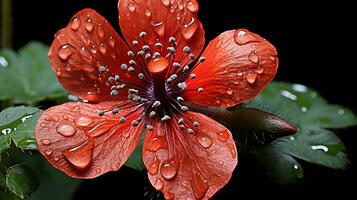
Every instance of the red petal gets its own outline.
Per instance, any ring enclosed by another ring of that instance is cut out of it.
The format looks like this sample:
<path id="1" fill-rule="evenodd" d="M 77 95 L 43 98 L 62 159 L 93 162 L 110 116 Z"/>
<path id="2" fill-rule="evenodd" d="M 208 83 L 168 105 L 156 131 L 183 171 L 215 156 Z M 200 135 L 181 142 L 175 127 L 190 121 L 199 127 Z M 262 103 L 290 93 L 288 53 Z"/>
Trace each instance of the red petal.
<path id="1" fill-rule="evenodd" d="M 72 102 L 53 107 L 43 112 L 38 121 L 35 130 L 35 134 L 37 145 L 41 153 L 54 167 L 75 178 L 93 178 L 109 171 L 117 171 L 125 162 L 137 145 L 142 131 L 143 125 L 142 121 L 135 127 L 129 123 L 140 115 L 140 110 L 126 117 L 126 123 L 120 123 L 119 118 L 132 111 L 133 108 L 121 110 L 118 114 L 106 113 L 102 117 L 96 113 L 100 110 L 109 110 L 119 106 L 111 103 L 104 103 L 95 105 Z"/>
<path id="2" fill-rule="evenodd" d="M 228 182 L 237 163 L 237 153 L 234 141 L 229 130 L 215 121 L 201 114 L 191 112 L 187 112 L 184 117 L 187 117 L 201 124 L 197 127 L 189 126 L 196 132 L 192 134 L 187 134 L 187 129 L 182 131 L 180 130 L 176 121 L 172 120 L 167 123 L 155 123 L 152 131 L 147 131 L 145 136 L 143 148 L 143 159 L 148 171 L 149 179 L 155 188 L 163 193 L 166 199 L 208 199 L 212 196 Z"/>
<path id="3" fill-rule="evenodd" d="M 202 105 L 221 107 L 230 107 L 249 100 L 255 97 L 275 76 L 278 65 L 278 61 L 276 49 L 266 40 L 258 35 L 243 29 L 238 29 L 225 32 L 220 35 L 210 42 L 203 54 L 207 61 L 200 64 L 191 72 L 198 76 L 194 79 L 187 80 L 187 89 L 184 93 L 185 100 Z M 197 92 L 197 88 L 203 88 L 203 92 Z"/>
<path id="4" fill-rule="evenodd" d="M 108 81 L 109 76 L 113 77 L 118 74 L 122 81 L 129 85 L 128 83 L 136 84 L 141 86 L 142 82 L 135 75 L 131 75 L 122 71 L 120 67 L 122 63 L 128 63 L 129 59 L 127 53 L 129 49 L 123 40 L 118 35 L 109 23 L 101 16 L 93 10 L 89 9 L 84 9 L 76 14 L 71 20 L 67 27 L 61 30 L 57 33 L 49 51 L 49 57 L 51 65 L 62 85 L 70 92 L 80 97 L 93 102 L 112 101 L 117 101 L 123 99 L 127 99 L 127 91 L 121 90 L 125 96 L 117 95 L 114 99 L 110 94 L 111 86 L 115 84 L 121 84 L 118 82 Z"/>
<path id="5" fill-rule="evenodd" d="M 171 45 L 168 41 L 171 36 L 175 37 L 177 45 L 176 51 L 177 51 L 176 57 L 180 58 L 183 53 L 183 48 L 188 45 L 191 49 L 191 52 L 197 56 L 200 54 L 204 45 L 204 30 L 197 16 L 198 8 L 198 3 L 194 0 L 119 0 L 118 7 L 120 16 L 119 21 L 121 29 L 126 40 L 131 46 L 133 40 L 139 41 L 139 46 L 143 45 L 143 40 L 139 36 L 140 32 L 145 32 L 148 34 L 145 38 L 146 43 L 153 49 L 154 52 L 159 50 L 153 45 L 158 42 L 163 43 L 163 55 L 166 55 L 167 51 L 166 48 Z M 188 55 L 182 61 L 183 64 L 188 60 Z"/>

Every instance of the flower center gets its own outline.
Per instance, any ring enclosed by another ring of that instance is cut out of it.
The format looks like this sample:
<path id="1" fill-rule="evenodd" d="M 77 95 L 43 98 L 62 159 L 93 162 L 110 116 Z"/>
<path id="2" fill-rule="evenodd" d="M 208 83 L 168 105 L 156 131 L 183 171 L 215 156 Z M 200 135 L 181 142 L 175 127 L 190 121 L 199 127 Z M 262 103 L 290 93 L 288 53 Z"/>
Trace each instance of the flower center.
<path id="1" fill-rule="evenodd" d="M 153 59 L 149 62 L 147 67 L 153 80 L 154 90 L 154 94 L 157 99 L 164 100 L 166 96 L 166 88 L 165 86 L 166 76 L 169 66 L 169 61 L 164 57 L 158 57 L 160 58 L 155 58 Z"/>

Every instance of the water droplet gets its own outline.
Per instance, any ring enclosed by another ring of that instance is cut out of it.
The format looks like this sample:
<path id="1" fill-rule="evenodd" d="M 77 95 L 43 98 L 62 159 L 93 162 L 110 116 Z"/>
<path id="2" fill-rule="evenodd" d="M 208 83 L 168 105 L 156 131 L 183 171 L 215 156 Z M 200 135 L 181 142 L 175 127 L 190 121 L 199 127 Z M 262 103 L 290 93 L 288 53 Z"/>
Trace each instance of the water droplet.
<path id="1" fill-rule="evenodd" d="M 80 53 L 81 57 L 85 60 L 91 60 L 92 57 L 89 52 L 85 47 L 82 47 L 80 51 Z"/>
<path id="2" fill-rule="evenodd" d="M 99 46 L 99 49 L 102 54 L 105 54 L 107 49 L 106 44 L 105 43 L 101 43 Z"/>
<path id="3" fill-rule="evenodd" d="M 101 169 L 99 166 L 96 170 L 96 173 L 99 174 L 100 174 L 102 170 Z"/>
<path id="4" fill-rule="evenodd" d="M 338 112 L 339 115 L 344 115 L 345 114 L 345 110 L 343 109 L 339 109 Z"/>
<path id="5" fill-rule="evenodd" d="M 166 148 L 167 144 L 166 143 L 165 137 L 161 136 L 155 136 L 152 141 L 152 142 L 149 143 L 147 147 L 149 151 L 151 151 L 155 152 L 160 149 Z"/>
<path id="6" fill-rule="evenodd" d="M 204 179 L 199 173 L 195 173 L 192 177 L 191 181 L 191 185 L 194 195 L 196 199 L 202 199 L 206 193 L 208 189 L 208 185 L 206 180 L 204 180 Z"/>
<path id="7" fill-rule="evenodd" d="M 253 52 L 251 52 L 251 53 L 248 57 L 249 60 L 253 63 L 257 64 L 259 61 L 259 56 L 257 55 Z"/>
<path id="8" fill-rule="evenodd" d="M 289 138 L 291 141 L 295 141 L 295 137 L 294 136 L 290 136 Z"/>
<path id="9" fill-rule="evenodd" d="M 89 165 L 92 160 L 92 153 L 94 146 L 94 145 L 93 141 L 90 140 L 71 149 L 63 151 L 62 153 L 64 156 L 71 164 L 79 169 L 85 169 Z"/>
<path id="10" fill-rule="evenodd" d="M 233 160 L 234 159 L 237 157 L 236 147 L 232 144 L 227 144 L 228 149 L 231 154 Z"/>
<path id="11" fill-rule="evenodd" d="M 99 136 L 104 133 L 108 131 L 112 126 L 114 125 L 107 122 L 108 121 L 105 121 L 101 122 L 95 125 L 94 127 L 87 131 L 85 131 L 86 135 L 90 137 L 95 137 Z"/>
<path id="12" fill-rule="evenodd" d="M 46 145 L 50 145 L 51 144 L 51 140 L 49 139 L 42 139 L 41 142 L 41 144 Z"/>
<path id="13" fill-rule="evenodd" d="M 55 157 L 54 160 L 55 162 L 59 161 L 59 157 Z"/>
<path id="14" fill-rule="evenodd" d="M 227 131 L 224 131 L 217 133 L 217 139 L 223 142 L 226 142 L 229 138 L 229 133 Z"/>
<path id="15" fill-rule="evenodd" d="M 223 160 L 222 162 L 221 160 L 219 163 L 220 166 L 223 166 L 224 164 Z"/>
<path id="16" fill-rule="evenodd" d="M 163 194 L 166 200 L 171 200 L 175 198 L 175 197 L 174 193 L 167 191 L 169 192 L 166 192 Z"/>
<path id="17" fill-rule="evenodd" d="M 198 28 L 198 23 L 196 23 L 196 21 L 194 17 L 192 17 L 189 22 L 184 24 L 183 27 L 182 29 L 181 27 L 181 33 L 185 40 L 190 40 L 192 37 L 196 32 Z"/>
<path id="18" fill-rule="evenodd" d="M 161 178 L 157 178 L 157 179 L 154 184 L 155 185 L 153 185 L 155 189 L 160 191 L 163 187 L 164 185 L 164 183 L 162 179 Z"/>
<path id="19" fill-rule="evenodd" d="M 97 51 L 97 49 L 96 45 L 92 44 L 94 45 L 91 45 L 90 50 L 94 55 Z"/>
<path id="20" fill-rule="evenodd" d="M 270 60 L 275 61 L 276 59 L 276 57 L 272 55 L 270 55 L 269 58 Z"/>
<path id="21" fill-rule="evenodd" d="M 83 116 L 81 117 L 77 119 L 76 118 L 75 125 L 78 127 L 85 127 L 93 123 L 93 122 L 92 118 L 86 117 L 87 116 Z"/>
<path id="22" fill-rule="evenodd" d="M 49 149 L 45 150 L 44 153 L 48 156 L 50 156 L 53 152 L 53 150 Z"/>
<path id="23" fill-rule="evenodd" d="M 2 56 L 0 56 L 0 66 L 3 67 L 7 67 L 8 65 L 8 61 Z"/>
<path id="24" fill-rule="evenodd" d="M 257 74 L 262 74 L 264 72 L 264 68 L 260 67 L 258 67 L 258 68 L 254 70 Z"/>
<path id="25" fill-rule="evenodd" d="M 165 30 L 165 26 L 163 21 L 159 22 L 151 21 L 152 28 L 153 30 L 158 36 L 163 37 L 164 35 Z"/>
<path id="26" fill-rule="evenodd" d="M 105 34 L 104 31 L 104 30 L 101 24 L 99 24 L 97 29 L 97 33 L 100 38 L 103 39 Z"/>
<path id="27" fill-rule="evenodd" d="M 68 137 L 72 136 L 76 133 L 76 129 L 72 126 L 67 124 L 60 124 L 62 125 L 58 125 L 56 128 L 57 133 L 58 133 L 66 137 Z"/>
<path id="28" fill-rule="evenodd" d="M 301 107 L 301 111 L 305 113 L 306 112 L 308 111 L 307 107 L 303 106 Z"/>
<path id="29" fill-rule="evenodd" d="M 198 142 L 201 146 L 205 148 L 209 148 L 212 144 L 212 139 L 206 136 L 199 136 L 196 138 Z"/>
<path id="30" fill-rule="evenodd" d="M 162 2 L 164 6 L 168 7 L 170 4 L 170 0 L 161 0 L 161 2 Z"/>
<path id="31" fill-rule="evenodd" d="M 303 93 L 307 91 L 307 87 L 303 85 L 299 84 L 294 84 L 293 83 L 292 88 L 294 91 Z"/>
<path id="32" fill-rule="evenodd" d="M 72 20 L 71 25 L 71 29 L 74 31 L 78 30 L 78 29 L 80 26 L 81 22 L 79 18 L 77 17 L 76 17 Z"/>
<path id="33" fill-rule="evenodd" d="M 89 33 L 93 31 L 94 26 L 92 22 L 92 19 L 90 18 L 88 18 L 85 24 L 85 28 Z"/>
<path id="34" fill-rule="evenodd" d="M 109 45 L 113 48 L 114 48 L 115 44 L 115 38 L 114 40 L 113 36 L 110 36 L 108 40 Z"/>
<path id="35" fill-rule="evenodd" d="M 236 30 L 234 34 L 234 41 L 239 45 L 243 45 L 249 43 L 255 42 L 259 42 L 259 40 L 251 33 L 246 32 L 248 31 L 240 30 Z"/>
<path id="36" fill-rule="evenodd" d="M 67 44 L 63 45 L 58 49 L 58 54 L 59 58 L 63 61 L 67 61 L 70 56 L 72 55 L 73 51 L 72 52 L 73 48 L 72 50 L 73 47 L 71 45 Z"/>
<path id="37" fill-rule="evenodd" d="M 160 161 L 156 155 L 154 158 L 154 161 L 150 164 L 148 168 L 148 172 L 153 175 L 157 174 L 159 168 L 160 162 Z"/>
<path id="38" fill-rule="evenodd" d="M 329 150 L 327 146 L 321 145 L 312 145 L 311 148 L 313 150 L 319 150 L 323 151 L 327 153 Z"/>
<path id="39" fill-rule="evenodd" d="M 232 95 L 233 93 L 233 89 L 229 88 L 226 92 L 228 95 Z"/>
<path id="40" fill-rule="evenodd" d="M 297 96 L 286 90 L 282 90 L 281 89 L 280 94 L 285 97 L 294 101 L 298 100 L 297 99 Z"/>
<path id="41" fill-rule="evenodd" d="M 256 81 L 257 75 L 256 73 L 249 73 L 246 75 L 246 79 L 248 83 L 252 84 Z"/>
<path id="42" fill-rule="evenodd" d="M 128 7 L 131 12 L 134 12 L 136 9 L 135 5 L 134 5 L 131 3 L 129 3 Z"/>
<path id="43" fill-rule="evenodd" d="M 68 120 L 70 118 L 66 115 L 62 115 L 62 119 L 64 120 Z"/>
<path id="44" fill-rule="evenodd" d="M 175 154 L 174 157 L 170 159 L 165 160 L 161 163 L 160 172 L 163 178 L 165 178 L 167 180 L 171 180 L 175 178 L 177 174 L 179 166 L 178 160 L 175 158 Z"/>
<path id="45" fill-rule="evenodd" d="M 186 6 L 189 11 L 193 13 L 197 12 L 198 10 L 198 5 L 196 1 L 192 2 L 193 1 L 189 1 Z"/>
<path id="46" fill-rule="evenodd" d="M 151 16 L 151 12 L 147 9 L 145 10 L 145 14 L 148 18 L 149 17 Z"/>
<path id="47" fill-rule="evenodd" d="M 299 179 L 303 178 L 303 171 L 301 167 L 299 165 L 295 164 L 293 166 L 293 173 L 295 176 L 296 177 Z"/>

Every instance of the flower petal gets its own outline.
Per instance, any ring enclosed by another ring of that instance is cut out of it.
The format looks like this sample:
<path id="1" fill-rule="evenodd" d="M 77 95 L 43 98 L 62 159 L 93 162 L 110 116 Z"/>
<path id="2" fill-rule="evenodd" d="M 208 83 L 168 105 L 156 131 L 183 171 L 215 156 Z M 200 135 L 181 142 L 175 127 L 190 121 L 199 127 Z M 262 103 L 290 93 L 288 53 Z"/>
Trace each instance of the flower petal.
<path id="1" fill-rule="evenodd" d="M 274 78 L 277 71 L 278 61 L 276 49 L 266 40 L 258 35 L 243 29 L 238 29 L 224 32 L 210 42 L 202 56 L 206 58 L 205 62 L 198 64 L 191 72 L 197 76 L 195 79 L 187 79 L 187 89 L 184 93 L 184 99 L 193 103 L 210 106 L 221 107 L 230 107 L 249 100 L 253 98 Z"/>
<path id="2" fill-rule="evenodd" d="M 137 76 L 121 70 L 121 64 L 128 63 L 130 59 L 127 53 L 129 49 L 125 43 L 106 20 L 96 12 L 90 9 L 84 9 L 76 14 L 71 20 L 67 27 L 61 30 L 57 33 L 48 53 L 51 65 L 62 85 L 70 92 L 80 97 L 92 102 L 115 101 L 127 99 L 127 90 L 121 90 L 120 94 L 114 97 L 110 95 L 111 87 L 116 84 L 120 84 L 124 83 L 128 85 L 136 85 L 140 87 L 144 84 Z M 113 80 L 116 74 L 120 76 L 120 81 Z"/>
<path id="3" fill-rule="evenodd" d="M 131 45 L 134 40 L 139 41 L 139 47 L 145 44 L 144 43 L 143 39 L 139 37 L 141 32 L 146 32 L 145 43 L 151 47 L 152 52 L 160 52 L 164 55 L 168 54 L 167 47 L 172 46 L 169 42 L 169 37 L 175 37 L 177 45 L 176 50 L 176 57 L 180 59 L 183 54 L 183 49 L 185 46 L 189 46 L 192 53 L 198 56 L 201 52 L 204 45 L 204 30 L 197 16 L 198 8 L 198 3 L 194 0 L 119 0 L 118 6 L 119 12 L 119 23 L 125 39 Z M 163 46 L 162 51 L 154 46 L 159 41 Z M 188 59 L 188 55 L 182 59 L 182 63 L 185 63 Z M 132 49 L 137 49 L 133 45 Z"/>
<path id="4" fill-rule="evenodd" d="M 215 121 L 201 114 L 192 112 L 188 112 L 182 117 L 189 118 L 200 125 L 197 127 L 189 125 L 189 121 L 183 123 L 189 127 L 195 132 L 190 135 L 188 129 L 181 129 L 174 119 L 166 123 L 154 123 L 152 131 L 148 130 L 145 136 L 143 148 L 143 160 L 148 170 L 149 180 L 155 188 L 163 193 L 166 199 L 208 199 L 212 196 L 228 182 L 237 163 L 237 150 L 233 139 L 229 130 Z"/>
<path id="5" fill-rule="evenodd" d="M 71 102 L 56 106 L 51 108 L 43 112 L 38 121 L 35 130 L 35 135 L 37 146 L 40 152 L 54 167 L 75 178 L 93 178 L 109 171 L 116 171 L 123 165 L 129 156 L 137 146 L 142 130 L 143 126 L 142 122 L 133 127 L 130 122 L 137 118 L 142 110 L 133 111 L 134 107 L 121 110 L 118 114 L 106 113 L 102 116 L 97 115 L 99 110 L 109 110 L 118 107 L 118 104 L 109 103 L 105 103 L 94 105 L 76 102 Z M 126 123 L 120 123 L 119 118 L 131 112 L 132 112 L 126 119 Z"/>

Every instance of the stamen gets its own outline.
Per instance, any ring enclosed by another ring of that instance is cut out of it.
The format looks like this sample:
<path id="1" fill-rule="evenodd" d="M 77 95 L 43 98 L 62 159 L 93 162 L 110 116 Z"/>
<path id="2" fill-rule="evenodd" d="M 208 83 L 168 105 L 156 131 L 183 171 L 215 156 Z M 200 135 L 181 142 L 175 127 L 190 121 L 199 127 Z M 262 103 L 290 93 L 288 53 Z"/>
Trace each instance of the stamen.
<path id="1" fill-rule="evenodd" d="M 143 38 L 148 34 L 145 32 L 140 32 L 139 36 L 142 38 Z"/>
<path id="2" fill-rule="evenodd" d="M 181 64 L 180 66 L 180 63 L 176 62 L 173 62 L 172 65 L 174 67 L 177 69 L 180 68 Z"/>
<path id="3" fill-rule="evenodd" d="M 135 66 L 136 64 L 137 63 L 133 60 L 130 60 L 129 63 L 131 66 Z"/>
<path id="4" fill-rule="evenodd" d="M 126 122 L 126 118 L 125 117 L 121 117 L 119 120 L 120 123 L 125 123 Z"/>
<path id="5" fill-rule="evenodd" d="M 139 56 L 143 56 L 145 52 L 141 50 L 137 52 L 138 57 Z"/>
<path id="6" fill-rule="evenodd" d="M 183 48 L 183 51 L 187 54 L 189 54 L 191 51 L 190 47 L 186 46 Z"/>
<path id="7" fill-rule="evenodd" d="M 112 77 L 108 77 L 108 82 L 113 82 L 115 79 Z"/>
<path id="8" fill-rule="evenodd" d="M 131 123 L 132 126 L 136 127 L 139 123 L 137 120 L 133 120 Z"/>
<path id="9" fill-rule="evenodd" d="M 99 66 L 99 72 L 102 73 L 106 71 L 106 67 L 105 66 L 101 66 L 100 68 Z"/>
<path id="10" fill-rule="evenodd" d="M 170 77 L 171 80 L 175 80 L 177 77 L 177 75 L 176 74 L 172 74 Z"/>
<path id="11" fill-rule="evenodd" d="M 185 126 L 183 125 L 179 125 L 179 129 L 182 130 L 186 129 L 185 128 Z"/>
<path id="12" fill-rule="evenodd" d="M 151 118 L 156 115 L 156 112 L 155 111 L 151 111 L 149 115 L 150 119 Z"/>
<path id="13" fill-rule="evenodd" d="M 156 52 L 153 54 L 153 58 L 157 58 L 161 56 L 162 55 L 158 52 Z"/>
<path id="14" fill-rule="evenodd" d="M 132 51 L 128 51 L 127 54 L 130 58 L 131 57 L 135 55 L 136 54 Z"/>
<path id="15" fill-rule="evenodd" d="M 116 114 L 119 113 L 119 108 L 115 108 L 112 110 L 112 114 Z"/>
<path id="16" fill-rule="evenodd" d="M 189 66 L 186 65 L 183 69 L 182 72 L 184 73 L 190 70 Z"/>
<path id="17" fill-rule="evenodd" d="M 163 122 L 168 120 L 171 119 L 168 115 L 163 115 L 165 116 L 161 118 L 162 123 Z"/>
<path id="18" fill-rule="evenodd" d="M 153 129 L 153 126 L 151 125 L 147 125 L 147 129 L 150 131 L 154 130 Z"/>
<path id="19" fill-rule="evenodd" d="M 204 91 L 204 89 L 200 87 L 201 88 L 199 88 L 196 90 L 200 93 Z"/>
<path id="20" fill-rule="evenodd" d="M 168 41 L 171 43 L 175 43 L 176 42 L 176 38 L 174 37 L 170 37 Z"/>
<path id="21" fill-rule="evenodd" d="M 124 71 L 128 69 L 128 68 L 127 64 L 122 64 L 121 66 L 121 70 Z"/>
<path id="22" fill-rule="evenodd" d="M 187 87 L 186 82 L 180 82 L 182 83 L 178 83 L 178 86 L 181 90 L 182 91 L 186 89 Z"/>
<path id="23" fill-rule="evenodd" d="M 189 134 L 194 134 L 195 133 L 194 130 L 193 130 L 190 128 L 188 128 L 187 131 Z"/>
<path id="24" fill-rule="evenodd" d="M 137 40 L 133 40 L 132 43 L 134 46 L 137 46 L 139 42 Z"/>
<path id="25" fill-rule="evenodd" d="M 180 102 L 184 101 L 184 99 L 180 96 L 179 96 L 175 99 Z"/>
<path id="26" fill-rule="evenodd" d="M 134 89 L 129 89 L 128 92 L 130 94 L 137 94 L 140 92 L 138 90 Z"/>
<path id="27" fill-rule="evenodd" d="M 190 74 L 190 78 L 192 79 L 196 78 L 196 74 L 192 74 L 194 73 Z"/>
<path id="28" fill-rule="evenodd" d="M 144 79 L 144 74 L 143 73 L 139 73 L 138 76 L 139 79 Z"/>
<path id="29" fill-rule="evenodd" d="M 167 47 L 167 50 L 171 53 L 175 54 L 176 52 L 175 48 L 170 46 L 171 47 Z"/>
<path id="30" fill-rule="evenodd" d="M 147 51 L 151 50 L 149 49 L 151 48 L 147 45 L 143 45 L 142 48 L 142 50 Z"/>
<path id="31" fill-rule="evenodd" d="M 115 75 L 114 79 L 117 83 L 120 79 L 120 76 L 119 75 Z"/>
<path id="32" fill-rule="evenodd" d="M 105 113 L 105 111 L 98 111 L 98 115 L 101 116 L 103 116 Z"/>
<path id="33" fill-rule="evenodd" d="M 164 46 L 162 44 L 158 42 L 159 43 L 155 43 L 155 46 L 159 49 L 160 49 Z"/>
<path id="34" fill-rule="evenodd" d="M 155 101 L 152 105 L 153 108 L 159 107 L 161 104 L 161 102 L 159 101 Z"/>
<path id="35" fill-rule="evenodd" d="M 181 110 L 185 112 L 189 110 L 187 106 L 181 106 Z"/>
<path id="36" fill-rule="evenodd" d="M 196 128 L 197 127 L 199 126 L 199 123 L 196 121 L 194 121 L 193 124 Z"/>
<path id="37" fill-rule="evenodd" d="M 136 70 L 132 67 L 129 67 L 128 69 L 128 73 L 129 71 L 130 73 L 135 71 Z"/>
<path id="38" fill-rule="evenodd" d="M 184 120 L 183 118 L 179 118 L 177 122 L 179 123 L 177 124 L 181 124 L 185 121 Z"/>
<path id="39" fill-rule="evenodd" d="M 189 53 L 189 59 L 191 60 L 195 60 L 195 55 L 191 53 L 190 55 Z"/>
<path id="40" fill-rule="evenodd" d="M 204 57 L 200 57 L 199 60 L 200 63 L 205 62 L 206 58 Z"/>
<path id="41" fill-rule="evenodd" d="M 145 59 L 147 59 L 151 58 L 151 54 L 150 53 L 146 53 L 148 54 L 145 54 Z"/>
<path id="42" fill-rule="evenodd" d="M 111 96 L 114 97 L 117 95 L 118 95 L 118 91 L 116 90 L 112 90 L 110 93 Z"/>

